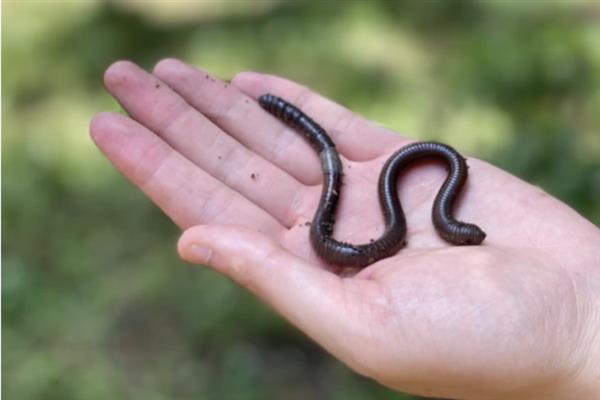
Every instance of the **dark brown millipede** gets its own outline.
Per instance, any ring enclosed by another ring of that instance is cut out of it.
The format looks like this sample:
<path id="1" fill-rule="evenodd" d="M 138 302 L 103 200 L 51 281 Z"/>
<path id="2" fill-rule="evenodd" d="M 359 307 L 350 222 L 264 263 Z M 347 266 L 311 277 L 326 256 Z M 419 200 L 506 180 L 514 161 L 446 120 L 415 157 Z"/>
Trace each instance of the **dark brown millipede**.
<path id="1" fill-rule="evenodd" d="M 414 160 L 426 158 L 442 159 L 447 164 L 449 172 L 436 197 L 432 209 L 432 218 L 435 229 L 444 240 L 455 245 L 477 245 L 482 243 L 487 235 L 476 225 L 455 220 L 452 215 L 452 208 L 458 194 L 467 179 L 468 169 L 465 158 L 450 146 L 435 142 L 416 142 L 401 148 L 390 157 L 382 168 L 378 185 L 379 197 L 386 227 L 385 231 L 379 239 L 366 244 L 354 245 L 333 239 L 334 220 L 342 185 L 342 164 L 334 144 L 324 129 L 297 108 L 280 98 L 270 94 L 266 94 L 259 97 L 259 103 L 263 108 L 288 125 L 302 133 L 314 149 L 319 153 L 324 177 L 321 198 L 311 226 L 310 235 L 311 244 L 318 255 L 327 262 L 339 266 L 362 268 L 379 260 L 393 255 L 405 246 L 406 220 L 398 197 L 397 186 L 397 179 L 399 172 Z"/>

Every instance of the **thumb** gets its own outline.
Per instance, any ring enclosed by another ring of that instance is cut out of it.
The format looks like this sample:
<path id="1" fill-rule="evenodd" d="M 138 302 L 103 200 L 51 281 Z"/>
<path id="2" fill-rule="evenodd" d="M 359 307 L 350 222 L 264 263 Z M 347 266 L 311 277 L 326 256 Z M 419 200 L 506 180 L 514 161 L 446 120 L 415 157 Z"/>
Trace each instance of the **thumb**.
<path id="1" fill-rule="evenodd" d="M 184 232 L 178 243 L 178 251 L 181 257 L 188 262 L 206 265 L 227 276 L 259 297 L 292 323 L 337 357 L 349 364 L 355 364 L 351 355 L 354 344 L 349 338 L 356 332 L 357 317 L 352 315 L 352 308 L 345 304 L 347 297 L 344 293 L 348 281 L 309 263 L 289 252 L 268 236 L 248 229 L 231 226 L 203 225 L 190 228 Z M 356 369 L 360 369 L 359 365 L 350 365 Z"/>

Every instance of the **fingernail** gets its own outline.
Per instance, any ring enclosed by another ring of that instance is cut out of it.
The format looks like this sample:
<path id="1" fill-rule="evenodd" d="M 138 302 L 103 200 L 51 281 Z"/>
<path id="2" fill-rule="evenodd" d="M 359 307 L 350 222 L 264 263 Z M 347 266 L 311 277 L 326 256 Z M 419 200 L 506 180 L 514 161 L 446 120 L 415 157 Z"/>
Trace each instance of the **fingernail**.
<path id="1" fill-rule="evenodd" d="M 190 257 L 193 262 L 200 263 L 207 263 L 210 261 L 213 252 L 212 249 L 202 246 L 198 244 L 192 244 L 189 248 Z"/>

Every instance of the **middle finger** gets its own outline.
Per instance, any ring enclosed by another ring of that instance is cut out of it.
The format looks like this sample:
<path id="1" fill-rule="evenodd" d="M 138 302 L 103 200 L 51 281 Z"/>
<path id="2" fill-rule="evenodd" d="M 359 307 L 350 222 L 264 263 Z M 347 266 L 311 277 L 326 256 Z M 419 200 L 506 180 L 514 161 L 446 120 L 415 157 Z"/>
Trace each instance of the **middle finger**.
<path id="1" fill-rule="evenodd" d="M 202 71 L 175 59 L 165 59 L 155 66 L 153 73 L 171 87 L 204 115 L 242 143 L 303 183 L 309 185 L 317 184 L 321 181 L 322 175 L 318 156 L 301 135 L 281 129 L 281 123 L 263 110 L 254 99 L 245 94 L 235 86 L 213 78 L 205 72 Z"/>
<path id="2" fill-rule="evenodd" d="M 306 187 L 286 173 L 223 132 L 164 83 L 131 62 L 121 61 L 112 65 L 105 73 L 105 86 L 114 95 L 133 118 L 160 136 L 175 149 L 204 170 L 244 196 L 272 215 L 285 226 L 292 226 L 296 217 L 294 207 L 305 197 Z"/>

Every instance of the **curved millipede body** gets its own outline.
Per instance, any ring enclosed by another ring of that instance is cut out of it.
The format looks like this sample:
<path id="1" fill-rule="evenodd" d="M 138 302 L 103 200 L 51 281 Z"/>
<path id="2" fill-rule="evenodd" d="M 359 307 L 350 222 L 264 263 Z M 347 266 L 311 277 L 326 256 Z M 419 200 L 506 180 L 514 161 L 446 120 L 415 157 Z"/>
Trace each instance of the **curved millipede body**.
<path id="1" fill-rule="evenodd" d="M 453 148 L 437 142 L 418 142 L 405 146 L 397 151 L 387 160 L 380 174 L 378 187 L 380 203 L 384 217 L 386 228 L 382 236 L 371 243 L 355 245 L 333 239 L 334 220 L 338 203 L 342 180 L 342 164 L 334 144 L 323 128 L 294 106 L 282 99 L 266 93 L 259 98 L 259 102 L 262 107 L 291 127 L 302 133 L 311 145 L 320 155 L 324 178 L 320 202 L 311 225 L 310 237 L 313 248 L 322 259 L 334 265 L 350 267 L 364 267 L 376 261 L 393 255 L 405 245 L 406 223 L 403 211 L 397 195 L 397 178 L 400 171 L 407 165 L 417 159 L 434 158 L 443 160 L 448 166 L 448 175 L 435 199 L 432 210 L 432 218 L 435 228 L 440 236 L 449 243 L 457 245 L 479 245 L 487 236 L 477 225 L 456 221 L 452 215 L 452 208 L 457 195 L 467 179 L 468 169 L 465 159 Z"/>

